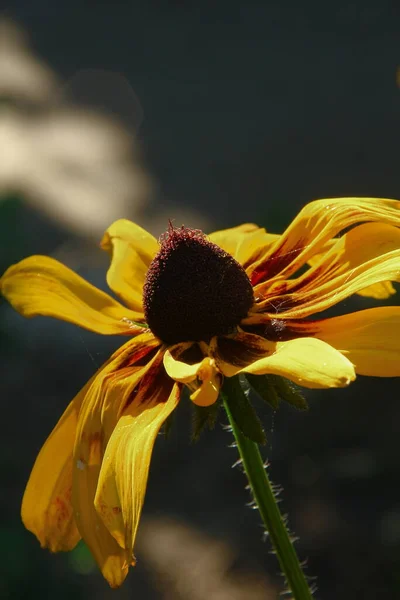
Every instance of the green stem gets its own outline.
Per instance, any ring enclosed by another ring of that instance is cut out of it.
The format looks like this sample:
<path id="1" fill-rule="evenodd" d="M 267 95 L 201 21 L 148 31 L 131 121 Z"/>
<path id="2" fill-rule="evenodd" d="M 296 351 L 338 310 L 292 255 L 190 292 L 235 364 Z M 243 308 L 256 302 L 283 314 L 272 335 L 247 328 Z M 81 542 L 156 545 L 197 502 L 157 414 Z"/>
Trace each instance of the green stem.
<path id="1" fill-rule="evenodd" d="M 234 395 L 236 386 L 241 384 L 235 376 L 234 378 L 226 378 L 221 394 L 226 412 L 236 441 L 242 461 L 255 501 L 276 553 L 282 570 L 295 600 L 312 600 L 312 595 L 301 567 L 299 560 L 280 512 L 257 444 L 245 437 L 234 420 L 230 408 L 230 398 Z"/>

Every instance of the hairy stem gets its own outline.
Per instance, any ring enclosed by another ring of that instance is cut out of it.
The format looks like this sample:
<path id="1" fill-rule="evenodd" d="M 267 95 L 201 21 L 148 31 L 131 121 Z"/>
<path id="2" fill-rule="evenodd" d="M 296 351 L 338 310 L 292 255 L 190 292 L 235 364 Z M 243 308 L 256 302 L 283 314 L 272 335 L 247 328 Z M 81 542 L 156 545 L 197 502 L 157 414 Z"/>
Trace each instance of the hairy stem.
<path id="1" fill-rule="evenodd" d="M 240 383 L 237 377 L 225 378 L 222 394 L 223 403 L 235 438 L 245 472 L 261 517 L 266 528 L 279 561 L 280 566 L 295 600 L 312 600 L 312 595 L 284 521 L 280 512 L 257 444 L 245 436 L 241 431 L 233 418 L 230 408 L 230 400 L 238 391 L 237 387 Z"/>

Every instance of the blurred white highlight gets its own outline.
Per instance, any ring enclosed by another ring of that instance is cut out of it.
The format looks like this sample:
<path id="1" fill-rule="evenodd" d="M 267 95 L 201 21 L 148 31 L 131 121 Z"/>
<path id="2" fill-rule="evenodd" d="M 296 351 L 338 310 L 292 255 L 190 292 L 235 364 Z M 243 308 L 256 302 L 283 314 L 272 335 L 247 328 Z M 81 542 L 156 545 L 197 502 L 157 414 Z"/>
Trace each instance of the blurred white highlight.
<path id="1" fill-rule="evenodd" d="M 152 188 L 150 179 L 141 166 L 136 142 L 132 135 L 123 130 L 120 124 L 103 113 L 67 103 L 53 103 L 60 88 L 55 75 L 32 54 L 21 31 L 12 22 L 1 20 L 0 25 L 0 98 L 2 105 L 0 115 L 0 199 L 10 195 L 18 195 L 75 233 L 99 239 L 112 221 L 122 217 L 135 219 L 149 201 Z"/>
<path id="2" fill-rule="evenodd" d="M 184 523 L 164 518 L 148 518 L 142 520 L 139 532 L 137 548 L 138 555 L 147 564 L 150 573 L 161 587 L 161 597 L 168 600 L 276 600 L 279 590 L 265 575 L 258 572 L 245 572 L 242 568 L 235 570 L 235 563 L 238 558 L 238 551 L 224 541 L 220 541 Z"/>

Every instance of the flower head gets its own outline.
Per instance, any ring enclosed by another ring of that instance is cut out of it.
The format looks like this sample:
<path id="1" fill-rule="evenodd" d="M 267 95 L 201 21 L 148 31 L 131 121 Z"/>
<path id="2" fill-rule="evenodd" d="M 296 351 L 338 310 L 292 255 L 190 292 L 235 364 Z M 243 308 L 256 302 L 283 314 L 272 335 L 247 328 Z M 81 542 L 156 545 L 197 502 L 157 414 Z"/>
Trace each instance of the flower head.
<path id="1" fill-rule="evenodd" d="M 170 225 L 159 243 L 148 233 L 130 221 L 119 220 L 107 230 L 101 246 L 112 255 L 106 281 L 124 304 L 103 293 L 51 257 L 32 256 L 9 268 L 0 280 L 1 292 L 23 316 L 46 315 L 66 320 L 101 334 L 122 334 L 127 340 L 101 368 L 71 402 L 39 454 L 28 483 L 22 505 L 22 519 L 43 545 L 54 551 L 72 549 L 82 536 L 111 586 L 121 585 L 133 560 L 133 548 L 143 503 L 153 446 L 160 428 L 178 404 L 183 387 L 188 386 L 192 402 L 205 407 L 217 402 L 223 378 L 239 374 L 283 376 L 306 388 L 346 387 L 358 374 L 376 376 L 400 376 L 400 307 L 386 306 L 328 318 L 320 314 L 355 293 L 382 300 L 395 293 L 391 282 L 400 280 L 400 203 L 393 200 L 347 198 L 315 201 L 306 206 L 282 235 L 270 234 L 251 223 L 211 234 Z"/>

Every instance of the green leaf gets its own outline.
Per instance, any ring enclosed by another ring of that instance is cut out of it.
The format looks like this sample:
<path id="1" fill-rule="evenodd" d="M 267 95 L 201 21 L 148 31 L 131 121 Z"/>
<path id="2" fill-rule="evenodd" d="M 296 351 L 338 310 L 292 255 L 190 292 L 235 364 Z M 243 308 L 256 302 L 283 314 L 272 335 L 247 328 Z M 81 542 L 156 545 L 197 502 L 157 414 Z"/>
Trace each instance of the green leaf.
<path id="1" fill-rule="evenodd" d="M 248 382 L 255 392 L 264 400 L 275 410 L 277 409 L 279 405 L 280 399 L 275 387 L 270 383 L 267 376 L 263 375 L 246 374 L 246 378 Z"/>
<path id="2" fill-rule="evenodd" d="M 220 406 L 220 401 L 218 400 L 210 406 L 203 407 L 192 403 L 192 437 L 191 435 L 192 442 L 197 442 L 201 434 L 205 428 L 212 429 L 215 427 Z"/>
<path id="3" fill-rule="evenodd" d="M 225 402 L 228 406 L 234 420 L 242 433 L 251 440 L 259 444 L 266 444 L 266 437 L 260 421 L 246 394 L 244 392 L 240 383 L 238 376 L 229 378 L 225 378 L 224 384 L 221 393 Z"/>
<path id="4" fill-rule="evenodd" d="M 271 375 L 267 375 L 268 380 L 275 389 L 279 397 L 289 403 L 296 408 L 300 410 L 308 410 L 309 407 L 307 402 L 301 392 L 287 379 L 277 375 L 269 374 Z"/>

